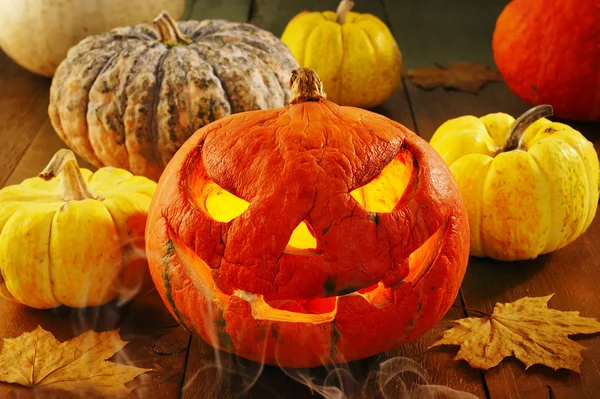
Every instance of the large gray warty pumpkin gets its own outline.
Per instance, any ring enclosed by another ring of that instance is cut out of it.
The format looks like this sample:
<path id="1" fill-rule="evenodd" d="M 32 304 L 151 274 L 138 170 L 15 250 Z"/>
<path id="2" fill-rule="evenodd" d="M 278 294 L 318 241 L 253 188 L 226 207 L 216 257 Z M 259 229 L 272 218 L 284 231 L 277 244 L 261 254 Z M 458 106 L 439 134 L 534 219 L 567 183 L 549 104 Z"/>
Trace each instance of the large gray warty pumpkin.
<path id="1" fill-rule="evenodd" d="M 106 33 L 88 37 L 70 50 L 67 57 L 59 66 L 51 85 L 49 114 L 53 127 L 64 142 L 83 158 L 95 166 L 115 166 L 157 180 L 168 162 L 185 140 L 201 127 L 217 119 L 237 112 L 280 107 L 288 104 L 290 97 L 288 82 L 291 71 L 298 66 L 288 48 L 275 35 L 250 24 L 215 20 L 175 22 L 164 12 L 152 23 L 114 29 Z"/>

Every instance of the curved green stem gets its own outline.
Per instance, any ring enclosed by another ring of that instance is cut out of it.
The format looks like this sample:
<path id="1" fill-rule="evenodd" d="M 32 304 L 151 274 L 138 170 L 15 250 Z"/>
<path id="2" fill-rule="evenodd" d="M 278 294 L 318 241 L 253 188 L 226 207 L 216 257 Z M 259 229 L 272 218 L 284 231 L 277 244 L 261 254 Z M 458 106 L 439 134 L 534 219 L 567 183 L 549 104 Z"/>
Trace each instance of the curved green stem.
<path id="1" fill-rule="evenodd" d="M 553 109 L 551 105 L 539 105 L 530 109 L 521 115 L 514 123 L 509 134 L 509 138 L 507 140 L 502 152 L 508 152 L 519 148 L 521 144 L 524 133 L 529 126 L 541 118 L 553 115 Z"/>

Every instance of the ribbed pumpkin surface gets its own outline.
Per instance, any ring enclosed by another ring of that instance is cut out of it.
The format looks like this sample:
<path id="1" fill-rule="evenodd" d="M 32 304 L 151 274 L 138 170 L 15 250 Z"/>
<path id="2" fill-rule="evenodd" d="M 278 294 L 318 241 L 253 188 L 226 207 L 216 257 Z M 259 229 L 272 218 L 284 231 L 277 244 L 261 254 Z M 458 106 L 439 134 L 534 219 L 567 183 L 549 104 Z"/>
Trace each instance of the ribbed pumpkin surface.
<path id="1" fill-rule="evenodd" d="M 122 168 L 157 180 L 164 167 L 184 141 L 198 129 L 210 122 L 233 113 L 284 106 L 289 102 L 288 80 L 290 72 L 297 65 L 287 47 L 272 34 L 249 24 L 233 23 L 221 20 L 208 20 L 202 22 L 192 21 L 180 22 L 176 25 L 186 40 L 166 41 L 164 36 L 174 32 L 160 33 L 153 25 L 145 24 L 115 29 L 104 34 L 89 37 L 70 50 L 67 59 L 59 66 L 51 87 L 49 113 L 54 128 L 63 141 L 89 162 L 97 166 L 109 165 Z"/>

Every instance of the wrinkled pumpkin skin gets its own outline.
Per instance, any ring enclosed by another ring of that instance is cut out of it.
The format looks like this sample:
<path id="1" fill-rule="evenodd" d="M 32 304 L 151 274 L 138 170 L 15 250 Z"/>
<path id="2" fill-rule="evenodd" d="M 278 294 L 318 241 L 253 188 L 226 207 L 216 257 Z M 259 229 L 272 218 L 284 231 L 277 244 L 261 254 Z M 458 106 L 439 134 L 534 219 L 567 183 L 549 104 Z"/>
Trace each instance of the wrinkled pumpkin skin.
<path id="1" fill-rule="evenodd" d="M 66 60 L 61 63 L 53 80 L 50 92 L 49 115 L 53 126 L 60 138 L 81 157 L 97 167 L 110 166 L 122 168 L 157 181 L 165 166 L 179 147 L 199 128 L 219 118 L 243 111 L 280 107 L 290 102 L 287 82 L 290 72 L 298 65 L 287 48 L 277 37 L 250 24 L 233 23 L 221 20 L 177 22 L 176 27 L 192 42 L 188 43 L 164 43 L 159 40 L 161 35 L 154 25 L 147 24 L 118 28 L 106 33 L 89 37 L 70 50 Z"/>
<path id="2" fill-rule="evenodd" d="M 144 245 L 144 233 L 148 207 L 157 184 L 143 177 L 133 176 L 128 171 L 107 167 L 93 173 L 85 168 L 80 170 L 90 189 L 101 198 L 63 201 L 59 188 L 61 175 L 56 179 L 45 181 L 39 177 L 26 179 L 21 184 L 9 186 L 0 190 L 0 296 L 22 303 L 30 307 L 43 309 L 61 306 L 82 307 L 102 305 L 116 298 L 127 300 L 150 283 Z"/>
<path id="3" fill-rule="evenodd" d="M 165 170 L 152 201 L 146 235 L 150 269 L 154 283 L 170 312 L 184 327 L 217 348 L 257 361 L 289 367 L 310 367 L 359 359 L 396 347 L 425 333 L 443 317 L 455 299 L 468 262 L 469 238 L 467 214 L 454 181 L 446 165 L 428 144 L 399 123 L 362 109 L 339 106 L 329 101 L 307 101 L 279 109 L 244 113 L 224 118 L 199 130 L 180 149 Z M 379 173 L 394 159 L 409 171 L 405 189 L 392 211 L 370 212 L 349 193 L 379 179 Z M 229 222 L 217 222 L 207 211 L 200 193 L 211 181 L 250 204 L 246 211 Z M 304 219 L 316 240 L 316 249 L 298 253 L 286 249 L 291 233 Z"/>
<path id="4" fill-rule="evenodd" d="M 560 0 L 550 1 L 528 0 L 513 0 L 505 8 L 497 20 L 492 42 L 495 63 L 510 89 L 521 98 L 531 104 L 552 104 L 556 116 L 573 120 L 600 121 L 600 4 L 595 0 Z"/>
<path id="5" fill-rule="evenodd" d="M 489 257 L 500 260 L 525 260 L 562 248 L 576 239 L 588 228 L 595 216 L 598 200 L 598 157 L 591 143 L 577 131 L 564 124 L 550 121 L 544 118 L 537 120 L 524 131 L 522 149 L 505 152 L 500 152 L 507 140 L 509 131 L 515 120 L 512 116 L 502 113 L 495 113 L 479 118 L 467 116 L 449 120 L 436 131 L 430 142 L 447 163 L 456 179 L 469 213 L 471 236 L 471 254 L 480 257 Z"/>
<path id="6" fill-rule="evenodd" d="M 300 65 L 315 70 L 323 82 L 328 99 L 340 105 L 370 108 L 383 103 L 401 84 L 402 58 L 397 43 L 385 23 L 373 15 L 349 12 L 346 22 L 342 24 L 336 23 L 336 13 L 331 11 L 319 12 L 305 12 L 295 16 L 288 24 L 281 38 L 284 43 L 288 46 Z"/>

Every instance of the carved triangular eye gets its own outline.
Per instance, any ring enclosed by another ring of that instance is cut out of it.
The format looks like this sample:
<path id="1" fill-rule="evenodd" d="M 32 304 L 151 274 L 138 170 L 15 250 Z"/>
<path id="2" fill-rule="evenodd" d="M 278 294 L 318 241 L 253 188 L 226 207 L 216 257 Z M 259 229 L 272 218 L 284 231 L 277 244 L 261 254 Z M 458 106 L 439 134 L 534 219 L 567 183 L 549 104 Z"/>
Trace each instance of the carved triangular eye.
<path id="1" fill-rule="evenodd" d="M 398 203 L 409 184 L 414 178 L 415 173 L 414 160 L 412 155 L 407 151 L 402 151 L 380 172 L 381 173 L 367 184 L 352 191 L 350 194 L 362 207 L 371 212 L 386 213 L 392 212 Z"/>
<path id="2" fill-rule="evenodd" d="M 204 186 L 200 195 L 199 202 L 210 216 L 217 221 L 227 223 L 239 216 L 248 208 L 249 204 L 248 202 L 233 195 L 212 181 L 208 181 Z"/>

